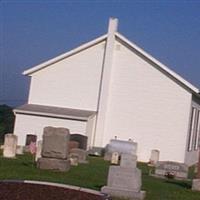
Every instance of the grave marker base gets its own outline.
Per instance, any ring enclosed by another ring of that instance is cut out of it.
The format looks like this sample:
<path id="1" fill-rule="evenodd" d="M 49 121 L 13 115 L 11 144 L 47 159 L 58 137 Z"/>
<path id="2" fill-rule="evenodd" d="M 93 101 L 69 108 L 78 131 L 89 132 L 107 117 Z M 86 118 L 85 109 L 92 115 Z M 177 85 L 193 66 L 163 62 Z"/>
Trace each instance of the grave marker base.
<path id="1" fill-rule="evenodd" d="M 118 188 L 108 187 L 110 186 L 104 186 L 103 188 L 102 186 L 101 192 L 112 196 L 115 197 L 128 198 L 130 200 L 143 200 L 145 198 L 146 194 L 146 192 L 145 191 L 141 191 L 137 192 L 130 190 Z"/>

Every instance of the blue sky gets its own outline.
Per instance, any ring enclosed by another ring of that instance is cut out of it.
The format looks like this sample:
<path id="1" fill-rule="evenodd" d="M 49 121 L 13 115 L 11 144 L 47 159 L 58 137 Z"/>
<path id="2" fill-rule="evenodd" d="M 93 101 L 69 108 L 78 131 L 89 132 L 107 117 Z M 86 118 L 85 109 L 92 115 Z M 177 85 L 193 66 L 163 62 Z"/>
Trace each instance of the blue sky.
<path id="1" fill-rule="evenodd" d="M 93 39 L 107 32 L 108 17 L 117 17 L 119 20 L 119 32 L 124 35 L 160 61 L 192 83 L 200 89 L 200 1 L 184 1 L 180 0 L 176 1 L 169 0 L 151 1 L 117 0 L 113 1 L 109 0 L 105 1 L 85 0 L 76 1 L 60 0 L 0 0 L 0 104 L 5 103 L 15 106 L 25 103 L 28 97 L 29 79 L 21 74 L 24 70 L 56 56 Z"/>

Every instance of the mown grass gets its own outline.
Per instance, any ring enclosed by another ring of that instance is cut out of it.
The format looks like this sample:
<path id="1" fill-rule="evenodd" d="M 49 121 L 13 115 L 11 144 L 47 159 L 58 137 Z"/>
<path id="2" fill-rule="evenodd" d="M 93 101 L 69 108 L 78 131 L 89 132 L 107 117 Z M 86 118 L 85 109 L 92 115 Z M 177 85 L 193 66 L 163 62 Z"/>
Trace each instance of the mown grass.
<path id="1" fill-rule="evenodd" d="M 109 162 L 104 161 L 102 158 L 96 157 L 89 157 L 89 164 L 81 164 L 75 167 L 71 167 L 70 171 L 66 172 L 54 172 L 46 170 L 41 170 L 36 168 L 31 155 L 27 154 L 22 156 L 18 156 L 16 159 L 7 159 L 0 156 L 0 179 L 15 179 L 20 180 L 24 179 L 29 180 L 34 180 L 47 181 L 68 184 L 99 190 L 104 185 L 106 185 L 107 175 L 109 166 Z M 152 170 L 144 163 L 139 163 L 138 166 L 142 171 L 142 180 L 143 182 L 142 189 L 146 191 L 147 195 L 146 200 L 200 200 L 200 192 L 195 192 L 191 190 L 191 181 L 180 181 L 174 180 L 160 179 L 149 176 L 149 170 Z M 192 171 L 190 175 L 191 178 L 194 174 Z"/>

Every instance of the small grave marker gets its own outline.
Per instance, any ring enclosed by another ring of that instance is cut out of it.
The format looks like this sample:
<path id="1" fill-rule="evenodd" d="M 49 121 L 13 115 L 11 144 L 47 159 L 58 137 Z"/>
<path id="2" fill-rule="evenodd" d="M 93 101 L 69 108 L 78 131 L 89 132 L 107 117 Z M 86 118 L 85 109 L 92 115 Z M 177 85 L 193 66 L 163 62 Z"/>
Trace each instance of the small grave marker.
<path id="1" fill-rule="evenodd" d="M 111 160 L 111 164 L 116 164 L 117 165 L 119 161 L 119 153 L 117 152 L 113 152 L 112 155 Z"/>
<path id="2" fill-rule="evenodd" d="M 5 136 L 4 143 L 3 156 L 9 158 L 14 158 L 16 156 L 17 140 L 17 136 L 13 134 L 9 133 L 11 134 L 6 134 Z"/>

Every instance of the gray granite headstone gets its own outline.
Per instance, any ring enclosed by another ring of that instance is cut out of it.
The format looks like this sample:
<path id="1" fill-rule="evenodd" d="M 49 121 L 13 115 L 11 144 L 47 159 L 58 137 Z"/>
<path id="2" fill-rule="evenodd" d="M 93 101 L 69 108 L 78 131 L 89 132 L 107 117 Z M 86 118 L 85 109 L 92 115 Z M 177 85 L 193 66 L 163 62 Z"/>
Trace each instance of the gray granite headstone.
<path id="1" fill-rule="evenodd" d="M 42 169 L 46 169 L 58 171 L 66 171 L 70 169 L 70 160 L 68 159 L 64 159 L 48 158 L 38 158 L 37 164 L 38 168 Z"/>
<path id="2" fill-rule="evenodd" d="M 65 171 L 69 170 L 70 166 L 69 153 L 69 149 L 68 145 L 69 139 L 69 130 L 65 128 L 44 127 L 43 141 L 41 145 L 42 149 L 41 158 L 37 158 L 37 164 L 38 168 L 43 169 L 48 169 L 61 171 Z"/>
<path id="3" fill-rule="evenodd" d="M 188 166 L 186 164 L 182 163 L 175 162 L 169 161 L 161 161 L 157 162 L 155 171 L 155 175 L 160 176 L 166 177 L 169 176 L 173 176 L 175 178 L 186 179 L 188 175 Z"/>
<path id="4" fill-rule="evenodd" d="M 199 191 L 200 191 L 200 179 L 193 179 L 192 184 L 192 190 Z"/>
<path id="5" fill-rule="evenodd" d="M 145 191 L 141 191 L 141 170 L 140 170 L 136 168 L 130 168 L 118 166 L 110 166 L 109 171 L 107 184 L 108 185 L 101 188 L 101 192 L 114 196 L 125 198 L 134 199 L 144 199 L 145 195 Z"/>
<path id="6" fill-rule="evenodd" d="M 69 150 L 68 148 L 69 136 L 70 138 L 69 130 L 65 128 L 59 128 L 49 127 L 45 127 L 44 130 L 43 138 L 42 151 L 42 157 L 51 158 L 67 159 L 69 153 L 68 150 Z"/>
<path id="7" fill-rule="evenodd" d="M 86 156 L 87 158 L 87 152 L 85 150 L 77 148 L 74 148 L 70 150 L 70 156 L 69 154 L 70 158 L 72 158 L 77 157 L 78 161 L 78 163 L 87 163 Z"/>

